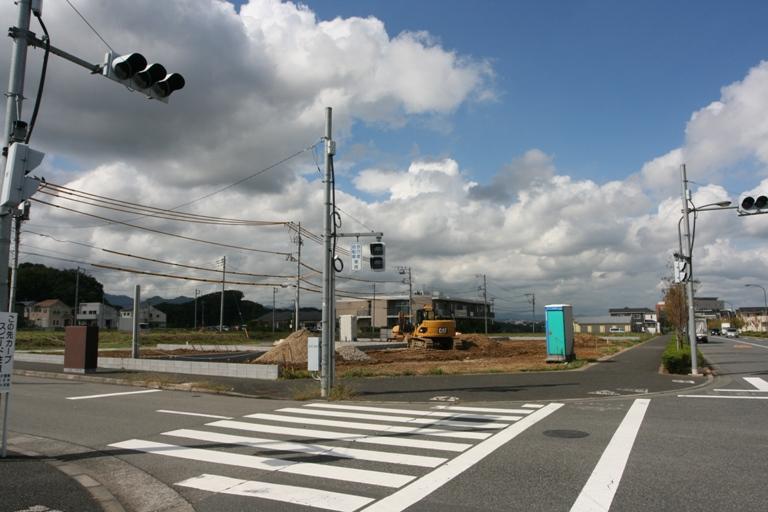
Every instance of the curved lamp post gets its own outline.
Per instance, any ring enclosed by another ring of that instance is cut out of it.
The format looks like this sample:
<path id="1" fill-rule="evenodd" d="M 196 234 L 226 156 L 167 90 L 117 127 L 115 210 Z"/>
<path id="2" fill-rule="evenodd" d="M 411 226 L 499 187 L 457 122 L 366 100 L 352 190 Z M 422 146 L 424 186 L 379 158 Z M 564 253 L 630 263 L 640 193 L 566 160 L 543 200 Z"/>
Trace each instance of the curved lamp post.
<path id="1" fill-rule="evenodd" d="M 766 293 L 766 288 L 760 285 L 756 284 L 745 284 L 745 287 L 756 287 L 762 289 L 764 296 L 764 317 L 768 317 L 768 293 Z M 765 322 L 761 320 L 760 325 L 762 331 Z"/>

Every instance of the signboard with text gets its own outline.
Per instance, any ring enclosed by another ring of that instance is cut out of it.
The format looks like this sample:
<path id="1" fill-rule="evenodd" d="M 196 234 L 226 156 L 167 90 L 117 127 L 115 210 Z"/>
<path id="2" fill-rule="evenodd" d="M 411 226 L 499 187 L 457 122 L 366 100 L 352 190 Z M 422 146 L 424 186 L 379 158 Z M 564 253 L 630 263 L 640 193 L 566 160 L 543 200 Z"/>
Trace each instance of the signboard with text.
<path id="1" fill-rule="evenodd" d="M 362 244 L 359 242 L 353 242 L 350 249 L 351 255 L 352 271 L 358 271 L 362 270 Z"/>
<path id="2" fill-rule="evenodd" d="M 0 312 L 0 393 L 8 393 L 10 389 L 13 370 L 13 360 L 15 349 L 17 322 L 17 313 Z"/>

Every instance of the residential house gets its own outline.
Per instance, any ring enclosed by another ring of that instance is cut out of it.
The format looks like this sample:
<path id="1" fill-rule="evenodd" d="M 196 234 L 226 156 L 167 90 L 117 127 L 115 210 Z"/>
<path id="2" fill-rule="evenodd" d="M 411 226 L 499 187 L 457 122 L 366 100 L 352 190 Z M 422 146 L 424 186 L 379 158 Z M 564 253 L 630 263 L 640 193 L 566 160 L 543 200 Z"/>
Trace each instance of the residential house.
<path id="1" fill-rule="evenodd" d="M 59 299 L 48 299 L 34 304 L 29 310 L 27 317 L 30 323 L 35 326 L 40 328 L 49 329 L 62 328 L 72 324 L 73 314 L 72 308 Z"/>
<path id="2" fill-rule="evenodd" d="M 77 325 L 97 326 L 101 329 L 116 329 L 118 326 L 118 310 L 106 304 L 99 302 L 85 302 L 79 304 L 77 315 Z"/>
<path id="3" fill-rule="evenodd" d="M 659 332 L 658 319 L 658 313 L 648 308 L 635 308 L 626 307 L 622 308 L 613 308 L 609 309 L 609 316 L 614 317 L 624 317 L 629 316 L 631 319 L 631 332 Z"/>
<path id="4" fill-rule="evenodd" d="M 578 317 L 574 319 L 574 333 L 588 333 L 597 335 L 602 334 L 630 333 L 635 325 L 632 316 L 618 316 L 610 315 L 606 316 Z"/>
<path id="5" fill-rule="evenodd" d="M 140 327 L 145 328 L 165 328 L 167 325 L 167 314 L 147 303 L 141 303 L 139 306 L 138 318 Z M 120 311 L 118 329 L 122 331 L 133 331 L 133 308 L 127 308 Z"/>

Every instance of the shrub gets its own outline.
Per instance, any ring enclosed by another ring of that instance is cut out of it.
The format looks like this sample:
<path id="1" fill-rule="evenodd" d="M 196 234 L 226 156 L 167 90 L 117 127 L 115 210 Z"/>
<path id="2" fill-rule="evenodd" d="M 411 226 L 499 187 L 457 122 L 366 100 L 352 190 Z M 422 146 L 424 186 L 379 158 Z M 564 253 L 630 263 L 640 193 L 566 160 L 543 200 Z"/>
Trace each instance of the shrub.
<path id="1" fill-rule="evenodd" d="M 691 372 L 691 358 L 690 345 L 684 343 L 678 351 L 675 335 L 670 340 L 662 356 L 662 363 L 667 372 L 674 374 L 687 374 Z M 697 350 L 697 357 L 699 366 L 704 366 L 705 362 L 700 352 Z"/>

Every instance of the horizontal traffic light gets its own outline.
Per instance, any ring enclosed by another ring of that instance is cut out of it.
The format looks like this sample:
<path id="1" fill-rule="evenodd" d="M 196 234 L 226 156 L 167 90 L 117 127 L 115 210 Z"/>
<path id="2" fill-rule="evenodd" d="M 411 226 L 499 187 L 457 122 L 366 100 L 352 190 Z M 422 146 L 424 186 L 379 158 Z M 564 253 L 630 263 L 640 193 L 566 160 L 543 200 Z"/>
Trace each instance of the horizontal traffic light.
<path id="1" fill-rule="evenodd" d="M 740 215 L 751 215 L 763 213 L 768 213 L 768 197 L 764 194 L 744 194 L 739 198 L 738 211 Z"/>
<path id="2" fill-rule="evenodd" d="M 184 87 L 185 83 L 183 76 L 178 73 L 168 73 L 165 67 L 157 63 L 149 64 L 144 56 L 136 52 L 123 55 L 117 55 L 112 52 L 107 52 L 102 70 L 104 76 L 142 93 L 151 98 L 166 102 L 171 93 Z"/>

